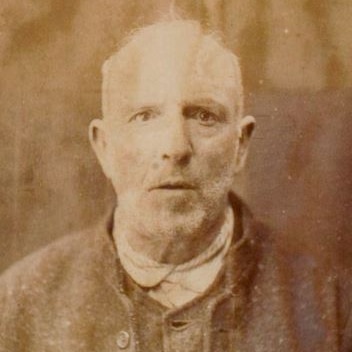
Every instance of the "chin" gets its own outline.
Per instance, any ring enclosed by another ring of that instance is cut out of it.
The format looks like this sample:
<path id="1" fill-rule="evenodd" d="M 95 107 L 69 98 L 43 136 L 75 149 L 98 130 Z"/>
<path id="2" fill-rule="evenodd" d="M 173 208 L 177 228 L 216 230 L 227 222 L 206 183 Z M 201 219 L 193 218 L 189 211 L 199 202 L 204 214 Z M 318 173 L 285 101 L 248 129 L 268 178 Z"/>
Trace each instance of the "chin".
<path id="1" fill-rule="evenodd" d="M 192 208 L 187 209 L 183 208 L 179 208 L 175 205 L 170 207 L 170 206 L 159 209 L 150 209 L 142 214 L 140 214 L 140 218 L 142 219 L 145 229 L 148 233 L 157 233 L 162 236 L 186 236 L 186 237 L 191 235 L 196 231 L 203 227 L 205 222 L 208 220 L 208 215 L 204 208 L 199 208 L 196 209 Z"/>
<path id="2" fill-rule="evenodd" d="M 152 194 L 148 197 L 141 200 L 140 204 L 144 204 L 143 208 L 153 214 L 161 216 L 161 213 L 168 218 L 182 216 L 182 215 L 186 216 L 191 213 L 196 212 L 204 207 L 197 193 L 187 191 L 189 192 L 158 192 L 158 194 Z"/>
<path id="3" fill-rule="evenodd" d="M 132 194 L 119 200 L 120 214 L 123 214 L 123 221 L 129 222 L 131 227 L 138 231 L 142 231 L 146 234 L 161 237 L 173 237 L 177 236 L 182 237 L 192 236 L 193 232 L 199 232 L 199 230 L 207 231 L 211 225 L 215 222 L 223 210 L 220 205 L 222 201 L 220 197 L 213 197 L 202 198 L 200 194 L 191 191 L 175 193 L 170 192 L 166 193 L 156 193 L 141 197 L 136 194 Z"/>
<path id="4" fill-rule="evenodd" d="M 163 236 L 179 236 L 180 238 L 192 236 L 196 232 L 202 229 L 205 231 L 216 221 L 219 215 L 220 207 L 214 204 L 214 200 L 201 200 L 196 197 L 177 197 L 169 199 L 167 202 L 161 202 L 160 200 L 156 203 L 150 203 L 139 209 L 139 218 L 146 228 L 144 229 L 149 233 L 157 233 Z"/>

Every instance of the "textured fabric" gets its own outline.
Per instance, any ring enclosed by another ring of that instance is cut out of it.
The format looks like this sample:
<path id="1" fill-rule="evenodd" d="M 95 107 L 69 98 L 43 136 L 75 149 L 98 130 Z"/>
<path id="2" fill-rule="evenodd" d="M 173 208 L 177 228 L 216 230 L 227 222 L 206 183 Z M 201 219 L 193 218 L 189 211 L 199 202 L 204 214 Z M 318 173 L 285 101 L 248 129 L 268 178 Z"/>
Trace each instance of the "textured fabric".
<path id="1" fill-rule="evenodd" d="M 200 312 L 202 319 L 208 322 L 202 329 L 201 352 L 279 352 L 348 352 L 352 352 L 351 289 L 351 276 L 349 271 L 337 272 L 332 265 L 326 265 L 310 255 L 295 252 L 277 245 L 275 238 L 259 223 L 254 221 L 247 208 L 231 195 L 236 225 L 232 245 L 228 254 L 229 262 L 224 271 L 224 279 L 214 283 L 213 289 L 219 293 L 203 312 L 200 298 L 196 299 L 182 307 L 180 314 L 186 314 L 188 307 Z M 132 281 L 124 271 L 117 257 L 111 233 L 112 225 L 110 221 L 93 229 L 66 237 L 24 259 L 2 275 L 0 281 L 0 352 L 73 352 L 150 351 L 147 341 L 142 338 L 141 329 L 148 329 L 148 322 L 139 325 L 139 305 L 129 293 L 128 282 Z M 162 329 L 154 337 L 155 342 L 153 352 L 190 351 L 185 341 L 192 342 L 192 333 L 185 335 L 183 340 Z M 170 311 L 163 311 L 162 316 L 169 322 Z M 211 293 L 205 292 L 203 297 L 208 298 Z M 181 319 L 189 319 L 186 315 Z"/>
<path id="2" fill-rule="evenodd" d="M 223 273 L 217 277 L 216 282 L 205 294 L 198 298 L 196 304 L 189 304 L 181 308 L 169 309 L 163 306 L 149 296 L 147 292 L 140 287 L 131 280 L 127 280 L 127 294 L 134 303 L 136 315 L 136 330 L 138 335 L 139 343 L 143 351 L 156 351 L 173 352 L 177 351 L 198 352 L 203 350 L 204 340 L 204 333 L 211 324 L 211 312 L 217 299 L 222 298 L 228 286 L 224 283 L 224 277 Z M 229 309 L 228 313 L 233 317 L 234 311 Z"/>
<path id="3" fill-rule="evenodd" d="M 115 228 L 113 232 L 117 245 L 119 257 L 122 265 L 127 272 L 140 286 L 149 288 L 148 292 L 151 297 L 169 308 L 180 306 L 190 301 L 202 293 L 212 284 L 219 272 L 222 266 L 231 243 L 234 226 L 234 217 L 232 208 L 229 206 L 226 212 L 225 220 L 218 235 L 207 249 L 194 258 L 187 262 L 179 265 L 175 265 L 159 263 L 136 252 L 132 249 L 123 233 L 118 233 Z"/>

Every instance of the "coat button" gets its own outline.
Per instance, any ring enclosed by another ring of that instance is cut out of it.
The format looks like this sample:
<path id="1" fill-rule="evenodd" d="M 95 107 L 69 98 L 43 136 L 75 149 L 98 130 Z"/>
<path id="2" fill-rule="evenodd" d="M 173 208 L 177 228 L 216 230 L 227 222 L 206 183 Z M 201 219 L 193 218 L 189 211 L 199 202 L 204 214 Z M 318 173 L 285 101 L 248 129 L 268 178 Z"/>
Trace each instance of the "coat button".
<path id="1" fill-rule="evenodd" d="M 121 349 L 126 349 L 129 345 L 130 340 L 130 336 L 128 332 L 124 331 L 120 331 L 117 335 L 117 341 L 116 339 L 117 346 Z"/>

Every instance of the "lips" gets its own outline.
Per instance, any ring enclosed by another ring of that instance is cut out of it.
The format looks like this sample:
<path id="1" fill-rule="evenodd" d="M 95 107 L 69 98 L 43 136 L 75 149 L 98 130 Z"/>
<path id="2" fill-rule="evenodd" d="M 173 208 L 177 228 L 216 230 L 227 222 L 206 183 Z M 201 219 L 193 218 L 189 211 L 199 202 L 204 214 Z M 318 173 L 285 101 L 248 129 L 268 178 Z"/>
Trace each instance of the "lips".
<path id="1" fill-rule="evenodd" d="M 154 186 L 150 188 L 150 190 L 154 190 L 158 189 L 165 190 L 190 190 L 195 189 L 195 186 L 191 183 L 187 182 L 183 180 L 168 180 L 161 182 Z"/>

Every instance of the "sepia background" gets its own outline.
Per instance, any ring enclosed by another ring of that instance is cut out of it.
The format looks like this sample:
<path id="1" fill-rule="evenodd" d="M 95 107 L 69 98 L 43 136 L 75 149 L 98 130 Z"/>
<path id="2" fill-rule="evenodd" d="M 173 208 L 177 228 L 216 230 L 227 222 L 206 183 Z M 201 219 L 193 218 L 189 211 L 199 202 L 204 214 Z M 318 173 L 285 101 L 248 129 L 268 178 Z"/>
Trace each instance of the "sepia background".
<path id="1" fill-rule="evenodd" d="M 272 226 L 287 245 L 329 256 L 337 256 L 345 266 L 352 264 L 352 238 L 350 220 L 352 208 L 352 67 L 352 2 L 347 0 L 179 0 L 175 4 L 187 17 L 199 19 L 208 26 L 221 32 L 227 45 L 240 56 L 246 93 L 246 111 L 256 116 L 258 122 L 247 170 L 236 181 L 234 185 L 258 216 Z M 1 0 L 0 7 L 0 231 L 0 271 L 28 253 L 65 234 L 94 224 L 112 204 L 112 191 L 102 174 L 88 144 L 87 127 L 90 120 L 100 115 L 100 66 L 124 36 L 134 29 L 162 18 L 170 6 L 170 0 L 98 0 Z"/>

